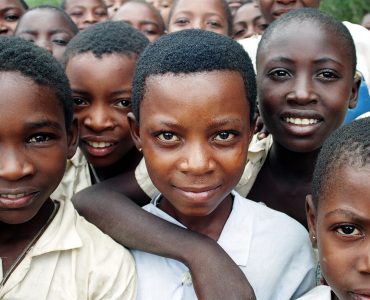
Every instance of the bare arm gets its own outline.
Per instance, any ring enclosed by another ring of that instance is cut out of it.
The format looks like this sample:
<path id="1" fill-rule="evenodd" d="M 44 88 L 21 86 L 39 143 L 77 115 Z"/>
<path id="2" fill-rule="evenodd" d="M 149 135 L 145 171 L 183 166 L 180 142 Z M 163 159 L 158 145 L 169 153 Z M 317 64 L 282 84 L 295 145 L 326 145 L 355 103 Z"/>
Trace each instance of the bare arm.
<path id="1" fill-rule="evenodd" d="M 129 199 L 121 194 L 111 190 L 107 190 L 93 186 L 75 195 L 74 203 L 76 208 L 85 218 L 93 223 L 118 242 L 129 248 L 133 248 L 178 260 L 188 266 L 192 274 L 194 285 L 198 298 L 204 300 L 228 300 L 255 299 L 254 292 L 245 276 L 239 268 L 217 243 L 207 237 L 186 230 L 163 220 L 143 210 Z"/>

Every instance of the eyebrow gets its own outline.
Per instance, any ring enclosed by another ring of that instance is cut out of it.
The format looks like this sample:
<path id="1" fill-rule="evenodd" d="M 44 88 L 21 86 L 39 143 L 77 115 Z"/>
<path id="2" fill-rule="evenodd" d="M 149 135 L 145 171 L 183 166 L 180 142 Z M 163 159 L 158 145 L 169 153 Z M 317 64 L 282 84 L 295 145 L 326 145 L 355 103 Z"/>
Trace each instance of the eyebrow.
<path id="1" fill-rule="evenodd" d="M 26 127 L 29 129 L 33 129 L 50 128 L 55 129 L 59 131 L 63 130 L 63 128 L 60 123 L 53 121 L 45 119 L 44 120 L 40 120 L 32 122 L 27 122 L 25 126 Z"/>
<path id="2" fill-rule="evenodd" d="M 238 125 L 242 123 L 240 119 L 234 118 L 224 118 L 226 119 L 217 120 L 213 120 L 208 129 L 213 129 L 227 125 Z M 181 129 L 183 128 L 181 125 L 171 121 L 160 121 L 160 124 L 169 127 L 177 129 Z"/>
<path id="3" fill-rule="evenodd" d="M 325 217 L 329 217 L 334 215 L 339 215 L 350 218 L 351 219 L 355 221 L 364 222 L 369 222 L 369 220 L 349 210 L 343 209 L 336 209 L 336 210 L 329 212 L 326 215 L 325 213 Z"/>

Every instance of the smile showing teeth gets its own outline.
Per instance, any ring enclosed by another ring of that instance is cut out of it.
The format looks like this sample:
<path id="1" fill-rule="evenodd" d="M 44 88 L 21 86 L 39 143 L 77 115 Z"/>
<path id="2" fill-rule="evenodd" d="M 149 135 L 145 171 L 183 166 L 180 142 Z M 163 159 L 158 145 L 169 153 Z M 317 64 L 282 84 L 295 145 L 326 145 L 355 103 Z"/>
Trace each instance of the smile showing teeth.
<path id="1" fill-rule="evenodd" d="M 21 194 L 0 194 L 0 197 L 3 198 L 12 199 L 16 199 L 24 197 L 27 194 L 23 193 Z"/>
<path id="2" fill-rule="evenodd" d="M 286 117 L 288 118 L 284 118 L 284 121 L 288 123 L 290 123 L 296 125 L 309 125 L 316 124 L 320 121 L 317 119 L 300 118 Z"/>
<path id="3" fill-rule="evenodd" d="M 87 141 L 87 144 L 92 147 L 95 148 L 105 148 L 109 147 L 113 145 L 113 143 L 101 142 L 95 142 Z"/>

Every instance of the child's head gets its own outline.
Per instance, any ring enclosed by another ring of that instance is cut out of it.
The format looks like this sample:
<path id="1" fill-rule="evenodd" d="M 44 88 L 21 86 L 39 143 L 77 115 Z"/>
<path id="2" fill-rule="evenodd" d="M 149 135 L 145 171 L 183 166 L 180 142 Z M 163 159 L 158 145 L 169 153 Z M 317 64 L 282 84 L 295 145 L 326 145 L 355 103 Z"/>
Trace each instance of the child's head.
<path id="1" fill-rule="evenodd" d="M 137 58 L 149 42 L 141 32 L 122 22 L 107 21 L 96 25 L 77 35 L 69 44 L 65 53 L 65 69 L 71 85 L 75 110 L 75 116 L 78 120 L 80 128 L 80 139 L 79 146 L 89 162 L 95 167 L 99 168 L 111 166 L 123 158 L 133 147 L 126 116 L 131 110 L 131 90 L 132 80 Z"/>
<path id="2" fill-rule="evenodd" d="M 0 95 L 0 122 L 4 125 L 0 126 L 0 223 L 17 224 L 24 223 L 33 218 L 43 204 L 58 185 L 63 176 L 65 169 L 66 159 L 74 155 L 77 132 L 77 126 L 72 126 L 73 110 L 72 99 L 68 81 L 60 64 L 46 51 L 22 39 L 13 37 L 0 37 Z"/>
<path id="3" fill-rule="evenodd" d="M 69 42 L 78 32 L 78 28 L 64 10 L 60 9 L 60 8 L 47 5 L 41 5 L 26 12 L 19 22 L 14 34 L 34 43 L 39 46 L 47 50 L 61 63 L 63 56 L 66 47 Z"/>
<path id="4" fill-rule="evenodd" d="M 168 27 L 168 32 L 174 32 L 186 29 L 201 29 L 211 31 L 222 34 L 232 36 L 232 16 L 229 7 L 225 0 L 174 0 L 169 16 Z"/>
<path id="5" fill-rule="evenodd" d="M 143 0 L 131 0 L 121 6 L 112 19 L 112 20 L 117 21 L 123 21 L 129 24 L 135 28 L 139 30 L 148 38 L 150 42 L 153 42 L 163 35 L 165 31 L 165 27 L 164 22 L 159 12 L 155 7 L 148 3 Z"/>
<path id="6" fill-rule="evenodd" d="M 329 134 L 341 125 L 346 114 L 348 107 L 352 108 L 356 105 L 359 82 L 354 79 L 356 60 L 355 49 L 351 35 L 343 24 L 332 17 L 315 9 L 306 9 L 291 11 L 269 26 L 262 37 L 257 53 L 257 75 L 260 113 L 267 128 L 273 136 L 275 142 L 287 149 L 294 152 L 310 152 L 319 149 Z"/>
<path id="7" fill-rule="evenodd" d="M 370 118 L 365 118 L 351 123 L 338 129 L 326 140 L 322 148 L 317 161 L 312 184 L 312 196 L 307 196 L 307 217 L 309 225 L 311 239 L 314 245 L 318 247 L 322 273 L 325 279 L 340 300 L 351 299 L 363 299 L 360 295 L 369 297 L 370 285 L 369 277 L 370 271 L 370 187 L 369 183 L 370 169 Z"/>
<path id="8" fill-rule="evenodd" d="M 84 30 L 93 24 L 108 20 L 108 15 L 107 8 L 103 0 L 63 0 L 61 6 L 67 13 L 75 23 L 80 31 Z"/>
<path id="9" fill-rule="evenodd" d="M 127 0 L 105 0 L 105 5 L 106 3 L 109 18 L 112 18 L 117 11 Z"/>
<path id="10" fill-rule="evenodd" d="M 361 24 L 363 26 L 369 30 L 370 30 L 370 13 L 368 13 L 364 15 L 362 19 Z"/>
<path id="11" fill-rule="evenodd" d="M 299 8 L 319 8 L 320 0 L 291 0 L 287 1 L 273 0 L 258 0 L 258 5 L 261 11 L 261 12 L 267 23 L 270 23 L 279 18 L 284 14 L 291 10 Z"/>
<path id="12" fill-rule="evenodd" d="M 226 0 L 226 1 L 229 6 L 231 12 L 233 16 L 234 16 L 238 9 L 243 5 L 247 3 L 251 3 L 255 1 L 256 0 Z"/>
<path id="13" fill-rule="evenodd" d="M 0 3 L 0 35 L 6 35 L 10 36 L 14 34 L 14 31 L 21 16 L 25 13 L 28 8 L 27 4 L 22 0 L 2 0 Z"/>
<path id="14" fill-rule="evenodd" d="M 186 30 L 164 36 L 145 50 L 139 60 L 133 82 L 133 114 L 129 114 L 131 131 L 137 147 L 142 149 L 149 174 L 154 184 L 178 213 L 190 216 L 206 216 L 213 212 L 236 185 L 244 169 L 249 142 L 253 129 L 253 120 L 256 96 L 256 86 L 253 67 L 247 54 L 238 43 L 225 36 L 202 30 Z"/>
<path id="15" fill-rule="evenodd" d="M 237 40 L 244 39 L 252 36 L 256 34 L 262 34 L 267 26 L 265 21 L 261 14 L 259 9 L 255 3 L 247 3 L 240 7 L 236 12 L 233 19 L 233 38 Z"/>

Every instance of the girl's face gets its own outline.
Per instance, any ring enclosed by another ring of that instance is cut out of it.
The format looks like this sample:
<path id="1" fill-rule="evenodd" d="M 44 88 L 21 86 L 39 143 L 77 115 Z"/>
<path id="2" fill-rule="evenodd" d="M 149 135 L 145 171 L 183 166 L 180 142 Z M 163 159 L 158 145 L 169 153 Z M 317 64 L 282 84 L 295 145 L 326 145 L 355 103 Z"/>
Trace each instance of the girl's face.
<path id="1" fill-rule="evenodd" d="M 174 32 L 186 29 L 201 29 L 210 31 L 225 35 L 228 35 L 228 26 L 227 17 L 220 1 L 218 0 L 180 0 L 176 5 L 174 9 L 168 25 L 168 32 Z"/>
<path id="2" fill-rule="evenodd" d="M 275 0 L 258 0 L 260 10 L 262 14 L 268 23 L 270 23 L 277 19 L 282 15 L 287 12 L 293 9 L 301 8 L 305 7 L 314 8 L 318 8 L 320 4 L 320 0 L 291 0 L 287 1 Z"/>
<path id="3" fill-rule="evenodd" d="M 163 25 L 158 18 L 150 8 L 146 4 L 131 2 L 129 2 L 120 7 L 120 8 L 114 16 L 113 19 L 115 21 L 123 21 L 142 32 L 149 40 L 151 42 L 156 41 L 160 36 L 164 34 L 164 29 Z"/>
<path id="4" fill-rule="evenodd" d="M 133 142 L 130 136 L 127 115 L 131 110 L 131 86 L 136 60 L 123 55 L 111 54 L 113 55 L 104 55 L 101 59 L 97 58 L 91 53 L 76 55 L 70 59 L 66 66 L 66 73 L 69 79 L 71 85 L 75 107 L 75 116 L 79 122 L 80 132 L 80 139 L 79 146 L 87 159 L 95 168 L 102 168 L 111 166 L 122 159 L 133 148 Z"/>
<path id="5" fill-rule="evenodd" d="M 266 23 L 260 12 L 259 8 L 253 3 L 248 3 L 239 8 L 234 16 L 233 21 L 233 38 L 237 40 L 247 38 L 253 35 L 258 34 L 262 34 L 266 27 Z"/>
<path id="6" fill-rule="evenodd" d="M 102 2 L 98 0 L 68 0 L 66 3 L 65 11 L 69 14 L 72 19 L 76 24 L 79 30 L 82 31 L 88 27 L 96 23 L 104 21 L 108 19 L 108 14 L 106 6 Z"/>
<path id="7" fill-rule="evenodd" d="M 325 279 L 340 300 L 370 299 L 370 194 L 369 181 L 370 171 L 368 166 L 360 169 L 346 166 L 341 168 L 332 175 L 336 179 L 326 189 L 321 196 L 316 210 L 311 197 L 307 196 L 308 218 L 311 238 L 316 237 L 312 242 L 316 243 L 319 251 L 321 269 Z"/>
<path id="8" fill-rule="evenodd" d="M 171 215 L 175 214 L 186 224 L 186 219 L 198 216 L 206 217 L 216 211 L 219 205 L 229 194 L 239 180 L 244 169 L 247 151 L 251 135 L 253 131 L 250 125 L 249 112 L 249 103 L 246 99 L 244 81 L 238 72 L 223 71 L 196 73 L 182 76 L 165 75 L 148 77 L 146 84 L 146 92 L 140 107 L 140 125 L 138 129 L 131 117 L 131 130 L 138 148 L 142 148 L 150 177 L 155 185 L 163 195 L 161 203 L 161 208 Z"/>
<path id="9" fill-rule="evenodd" d="M 257 63 L 257 74 L 260 112 L 266 126 L 272 135 L 275 141 L 288 150 L 295 152 L 310 152 L 320 148 L 328 135 L 341 125 L 348 108 L 356 106 L 358 87 L 358 82 L 354 81 L 353 71 L 353 63 L 348 48 L 343 40 L 335 36 L 329 31 L 309 22 L 303 22 L 298 25 L 294 23 L 288 24 L 283 31 L 275 31 L 260 51 Z"/>
<path id="10" fill-rule="evenodd" d="M 26 11 L 24 7 L 16 0 L 3 0 L 1 1 L 0 2 L 0 35 L 6 35 L 10 36 L 14 34 L 14 31 L 20 18 Z"/>
<path id="11" fill-rule="evenodd" d="M 28 12 L 23 16 L 16 31 L 15 35 L 30 41 L 47 50 L 60 62 L 62 62 L 64 52 L 68 43 L 72 39 L 75 34 L 71 29 L 68 23 L 62 15 L 58 11 L 50 9 L 37 9 Z"/>

